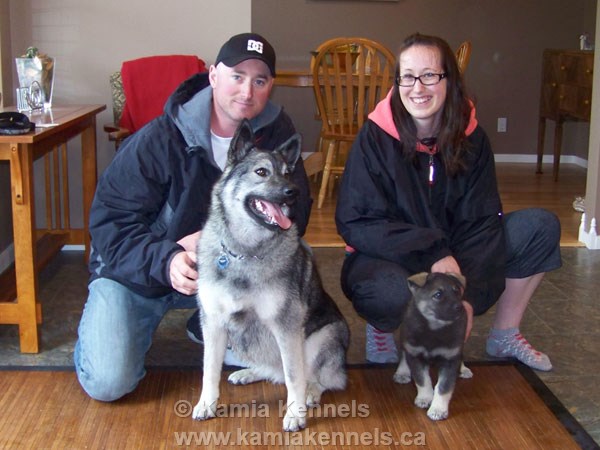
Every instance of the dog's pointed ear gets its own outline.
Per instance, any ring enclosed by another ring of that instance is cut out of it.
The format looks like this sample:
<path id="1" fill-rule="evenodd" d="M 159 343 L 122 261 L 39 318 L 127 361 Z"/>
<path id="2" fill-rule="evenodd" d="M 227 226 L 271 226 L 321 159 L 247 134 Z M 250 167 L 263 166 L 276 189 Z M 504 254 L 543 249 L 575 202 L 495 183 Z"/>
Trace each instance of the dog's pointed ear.
<path id="1" fill-rule="evenodd" d="M 250 123 L 247 119 L 243 119 L 238 128 L 231 142 L 228 154 L 228 164 L 237 162 L 243 159 L 254 146 L 254 135 Z"/>
<path id="2" fill-rule="evenodd" d="M 296 133 L 285 142 L 278 147 L 276 151 L 280 153 L 283 157 L 291 173 L 293 171 L 301 153 L 301 138 L 300 134 Z"/>
<path id="3" fill-rule="evenodd" d="M 428 276 L 429 274 L 426 272 L 423 272 L 416 274 L 409 277 L 407 279 L 409 289 L 414 293 L 416 289 L 422 288 L 425 284 Z"/>

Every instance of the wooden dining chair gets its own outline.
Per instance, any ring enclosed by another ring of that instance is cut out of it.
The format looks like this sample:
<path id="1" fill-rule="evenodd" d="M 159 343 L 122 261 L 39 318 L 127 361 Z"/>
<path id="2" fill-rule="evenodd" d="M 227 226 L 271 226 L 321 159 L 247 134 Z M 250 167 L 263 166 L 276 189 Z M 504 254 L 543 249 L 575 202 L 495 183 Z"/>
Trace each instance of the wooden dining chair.
<path id="1" fill-rule="evenodd" d="M 321 209 L 330 181 L 343 173 L 347 152 L 358 131 L 378 102 L 385 97 L 392 86 L 395 67 L 395 58 L 392 52 L 383 45 L 370 39 L 359 37 L 341 37 L 329 40 L 320 45 L 314 53 L 311 63 L 313 79 L 313 87 L 319 115 L 322 122 L 320 138 L 325 145 L 325 162 L 318 196 L 317 207 Z"/>
<path id="2" fill-rule="evenodd" d="M 472 47 L 471 41 L 465 41 L 460 44 L 455 53 L 459 68 L 460 72 L 464 74 L 469 64 Z"/>

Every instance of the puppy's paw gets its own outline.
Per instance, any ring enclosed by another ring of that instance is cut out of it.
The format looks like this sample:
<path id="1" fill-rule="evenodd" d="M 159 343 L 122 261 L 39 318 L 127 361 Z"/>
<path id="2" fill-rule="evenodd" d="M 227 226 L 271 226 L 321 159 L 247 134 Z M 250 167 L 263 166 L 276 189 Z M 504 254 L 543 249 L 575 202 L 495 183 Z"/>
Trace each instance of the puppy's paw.
<path id="1" fill-rule="evenodd" d="M 424 409 L 429 408 L 432 402 L 432 398 L 431 397 L 421 396 L 417 396 L 414 401 L 415 406 L 419 408 Z"/>
<path id="2" fill-rule="evenodd" d="M 399 384 L 406 384 L 411 382 L 411 377 L 410 372 L 406 373 L 398 371 L 397 370 L 393 377 L 393 381 Z"/>
<path id="3" fill-rule="evenodd" d="M 394 382 L 401 384 L 405 384 L 410 383 L 411 379 L 411 375 L 409 367 L 406 361 L 405 355 L 403 353 L 401 360 L 393 377 Z"/>
<path id="4" fill-rule="evenodd" d="M 195 405 L 192 414 L 192 418 L 195 420 L 204 420 L 216 417 L 217 400 L 211 403 L 201 400 Z"/>
<path id="5" fill-rule="evenodd" d="M 459 376 L 462 378 L 468 379 L 473 377 L 473 372 L 463 363 L 461 363 L 460 372 Z"/>
<path id="6" fill-rule="evenodd" d="M 251 369 L 247 368 L 248 369 L 242 369 L 234 372 L 230 374 L 228 378 L 228 382 L 235 385 L 244 385 L 248 384 L 253 383 L 260 380 L 256 373 Z"/>
<path id="7" fill-rule="evenodd" d="M 448 415 L 448 409 L 436 408 L 438 407 L 431 406 L 427 412 L 427 416 L 432 420 L 437 421 L 447 419 Z"/>

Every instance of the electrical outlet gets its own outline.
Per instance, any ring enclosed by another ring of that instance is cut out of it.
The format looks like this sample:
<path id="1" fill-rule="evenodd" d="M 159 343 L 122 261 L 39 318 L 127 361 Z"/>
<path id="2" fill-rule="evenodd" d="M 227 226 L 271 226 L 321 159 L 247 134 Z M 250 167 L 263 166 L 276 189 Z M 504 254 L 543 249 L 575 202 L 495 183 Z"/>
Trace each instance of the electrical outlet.
<path id="1" fill-rule="evenodd" d="M 499 117 L 497 123 L 497 131 L 500 132 L 507 132 L 507 118 L 503 117 Z"/>

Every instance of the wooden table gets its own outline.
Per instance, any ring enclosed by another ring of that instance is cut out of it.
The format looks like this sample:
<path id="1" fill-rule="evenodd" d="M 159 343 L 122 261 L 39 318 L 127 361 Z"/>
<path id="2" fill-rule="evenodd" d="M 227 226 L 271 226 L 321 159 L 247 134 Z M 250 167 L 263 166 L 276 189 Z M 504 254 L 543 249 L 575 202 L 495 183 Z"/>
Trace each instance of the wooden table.
<path id="1" fill-rule="evenodd" d="M 313 80 L 312 73 L 308 69 L 304 70 L 289 70 L 279 70 L 276 72 L 276 76 L 273 83 L 277 86 L 296 87 L 313 87 Z"/>
<path id="2" fill-rule="evenodd" d="M 541 92 L 540 97 L 537 152 L 537 173 L 542 173 L 542 168 L 546 123 L 547 119 L 555 121 L 553 159 L 553 177 L 556 182 L 558 177 L 562 143 L 563 123 L 567 121 L 578 121 L 589 122 L 591 117 L 594 59 L 594 51 L 547 49 L 543 52 Z"/>
<path id="3" fill-rule="evenodd" d="M 30 114 L 30 120 L 44 125 L 25 135 L 0 135 L 0 160 L 7 160 L 10 165 L 12 214 L 15 257 L 15 264 L 0 276 L 0 324 L 15 324 L 19 325 L 20 351 L 26 353 L 37 353 L 39 349 L 37 325 L 42 323 L 41 305 L 38 301 L 37 273 L 65 244 L 84 244 L 87 259 L 90 241 L 88 230 L 89 212 L 97 181 L 96 142 L 96 115 L 105 109 L 106 105 L 78 105 L 74 106 L 57 106 L 43 113 L 39 112 Z M 72 229 L 69 221 L 67 141 L 77 136 L 81 137 L 83 195 L 83 229 Z M 45 156 L 46 194 L 46 229 L 36 230 L 33 162 Z"/>

